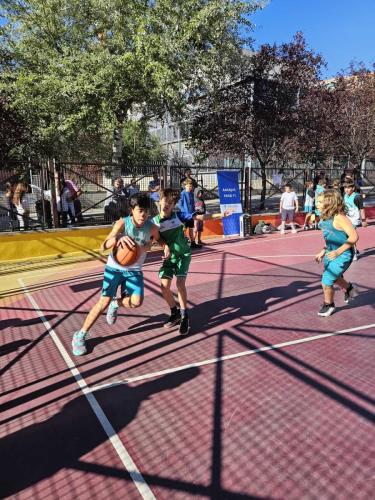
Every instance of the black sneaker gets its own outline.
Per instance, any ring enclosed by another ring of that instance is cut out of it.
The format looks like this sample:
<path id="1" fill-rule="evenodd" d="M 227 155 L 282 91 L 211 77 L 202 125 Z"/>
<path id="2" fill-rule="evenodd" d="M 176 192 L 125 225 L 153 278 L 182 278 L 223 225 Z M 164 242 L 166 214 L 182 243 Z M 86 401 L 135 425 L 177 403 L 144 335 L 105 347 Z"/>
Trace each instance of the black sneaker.
<path id="1" fill-rule="evenodd" d="M 357 291 L 354 284 L 350 283 L 348 288 L 345 292 L 344 299 L 345 303 L 349 303 L 349 301 L 356 297 L 358 292 Z"/>
<path id="2" fill-rule="evenodd" d="M 187 336 L 190 332 L 190 327 L 189 320 L 188 316 L 184 316 L 181 320 L 179 330 L 180 335 L 185 336 Z"/>
<path id="3" fill-rule="evenodd" d="M 327 317 L 333 314 L 335 310 L 335 306 L 333 302 L 332 304 L 323 304 L 321 308 L 318 313 L 319 316 Z"/>
<path id="4" fill-rule="evenodd" d="M 168 319 L 164 324 L 163 326 L 166 328 L 170 328 L 177 325 L 181 322 L 181 314 L 179 310 L 178 309 L 176 313 L 172 313 L 170 317 Z"/>
<path id="5" fill-rule="evenodd" d="M 191 242 L 190 247 L 193 248 L 199 249 L 202 248 L 202 245 L 200 244 L 195 243 L 197 242 Z"/>

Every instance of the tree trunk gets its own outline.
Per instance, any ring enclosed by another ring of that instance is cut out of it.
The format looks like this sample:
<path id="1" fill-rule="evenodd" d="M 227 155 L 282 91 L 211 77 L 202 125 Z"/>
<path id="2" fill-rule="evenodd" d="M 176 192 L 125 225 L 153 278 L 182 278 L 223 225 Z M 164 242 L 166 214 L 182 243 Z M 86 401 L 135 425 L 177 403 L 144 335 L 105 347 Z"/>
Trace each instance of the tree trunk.
<path id="1" fill-rule="evenodd" d="M 265 209 L 265 203 L 267 184 L 266 165 L 267 164 L 260 163 L 261 171 L 262 187 L 260 199 L 260 203 L 259 207 L 261 211 Z"/>

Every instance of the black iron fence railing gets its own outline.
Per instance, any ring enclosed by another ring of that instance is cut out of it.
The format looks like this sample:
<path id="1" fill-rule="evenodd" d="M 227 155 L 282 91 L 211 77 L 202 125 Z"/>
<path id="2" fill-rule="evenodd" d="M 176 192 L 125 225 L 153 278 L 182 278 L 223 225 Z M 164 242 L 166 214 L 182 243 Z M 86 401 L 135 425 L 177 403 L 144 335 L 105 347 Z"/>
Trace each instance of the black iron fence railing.
<path id="1" fill-rule="evenodd" d="M 75 225 L 84 226 L 112 223 L 129 212 L 128 203 L 130 195 L 137 192 L 150 193 L 150 185 L 156 178 L 162 187 L 172 187 L 181 190 L 181 182 L 187 172 L 185 166 L 160 162 L 137 164 L 87 163 L 46 161 L 20 162 L 0 168 L 0 231 L 38 230 Z M 277 211 L 285 183 L 291 183 L 302 205 L 307 181 L 316 181 L 322 170 L 297 166 L 282 168 L 262 168 L 257 164 L 247 164 L 229 168 L 239 171 L 239 185 L 244 210 L 250 213 L 269 212 Z M 197 165 L 190 167 L 192 176 L 203 191 L 205 200 L 218 205 L 217 168 Z M 365 198 L 365 206 L 375 204 L 375 162 L 367 161 L 355 176 Z M 341 179 L 348 164 L 339 165 L 333 164 L 331 168 L 323 169 L 329 184 L 335 179 Z M 150 213 L 157 213 L 157 204 L 150 199 Z"/>

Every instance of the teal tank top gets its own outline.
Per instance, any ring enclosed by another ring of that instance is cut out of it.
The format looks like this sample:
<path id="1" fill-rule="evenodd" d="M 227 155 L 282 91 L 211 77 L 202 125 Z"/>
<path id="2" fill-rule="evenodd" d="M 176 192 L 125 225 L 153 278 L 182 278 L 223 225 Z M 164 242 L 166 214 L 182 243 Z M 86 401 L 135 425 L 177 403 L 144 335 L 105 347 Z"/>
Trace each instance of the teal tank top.
<path id="1" fill-rule="evenodd" d="M 333 226 L 333 219 L 329 219 L 325 220 L 321 220 L 317 226 L 323 231 L 323 236 L 325 240 L 326 244 L 327 252 L 334 251 L 347 241 L 348 235 L 344 231 L 338 230 Z M 344 259 L 351 259 L 353 254 L 352 247 L 341 254 L 340 258 L 341 257 Z"/>
<path id="2" fill-rule="evenodd" d="M 142 227 L 138 228 L 134 225 L 131 215 L 124 218 L 124 229 L 125 234 L 131 237 L 139 246 L 143 246 L 150 241 L 151 235 L 151 231 L 153 224 L 150 219 L 146 221 Z M 125 267 L 117 263 L 113 256 L 112 251 L 108 257 L 107 265 L 115 269 L 130 271 L 134 271 L 141 272 L 143 264 L 146 258 L 147 252 L 143 250 L 140 257 L 138 261 L 130 266 Z"/>

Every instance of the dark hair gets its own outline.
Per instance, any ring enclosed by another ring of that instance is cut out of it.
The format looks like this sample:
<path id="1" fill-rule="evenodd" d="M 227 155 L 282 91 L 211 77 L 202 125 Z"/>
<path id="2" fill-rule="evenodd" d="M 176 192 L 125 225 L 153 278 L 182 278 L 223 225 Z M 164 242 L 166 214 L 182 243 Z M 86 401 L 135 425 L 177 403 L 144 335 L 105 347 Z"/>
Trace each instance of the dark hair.
<path id="1" fill-rule="evenodd" d="M 129 199 L 129 205 L 130 209 L 133 209 L 138 206 L 140 208 L 146 210 L 150 210 L 150 200 L 149 196 L 145 194 L 140 194 L 139 193 L 132 195 Z"/>
<path id="2" fill-rule="evenodd" d="M 174 204 L 176 204 L 180 198 L 180 191 L 175 189 L 169 188 L 167 188 L 160 191 L 160 199 L 166 198 L 166 199 Z"/>
<path id="3" fill-rule="evenodd" d="M 287 187 L 291 189 L 292 187 L 291 183 L 286 183 L 284 187 Z"/>
<path id="4" fill-rule="evenodd" d="M 355 188 L 355 184 L 352 180 L 352 179 L 348 180 L 344 180 L 346 181 L 343 183 L 343 188 Z"/>

